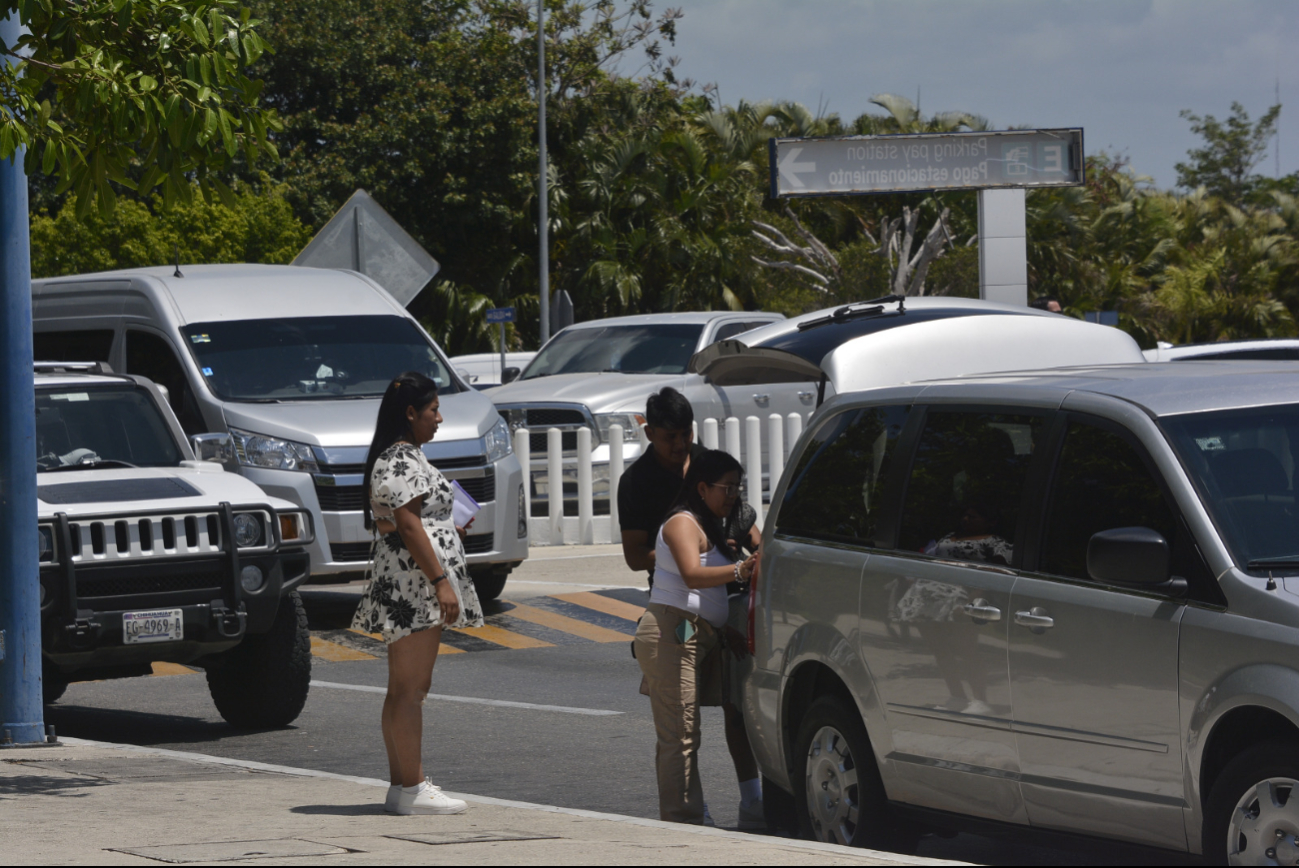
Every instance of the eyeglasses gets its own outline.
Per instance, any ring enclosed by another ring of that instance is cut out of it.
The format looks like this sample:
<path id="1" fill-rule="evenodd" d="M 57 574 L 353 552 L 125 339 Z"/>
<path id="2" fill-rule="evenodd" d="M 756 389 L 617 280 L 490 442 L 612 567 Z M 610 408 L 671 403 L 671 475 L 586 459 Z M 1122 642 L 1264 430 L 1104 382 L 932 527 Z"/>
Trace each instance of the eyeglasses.
<path id="1" fill-rule="evenodd" d="M 733 497 L 738 495 L 740 491 L 740 486 L 736 484 L 710 483 L 705 483 L 710 486 L 723 489 L 726 496 L 729 497 Z"/>

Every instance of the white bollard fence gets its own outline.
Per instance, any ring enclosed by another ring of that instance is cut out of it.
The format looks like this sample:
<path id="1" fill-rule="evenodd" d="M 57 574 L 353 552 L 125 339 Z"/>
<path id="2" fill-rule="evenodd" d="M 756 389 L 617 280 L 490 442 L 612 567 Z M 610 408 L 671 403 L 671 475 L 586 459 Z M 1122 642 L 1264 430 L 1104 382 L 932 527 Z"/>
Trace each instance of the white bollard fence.
<path id="1" fill-rule="evenodd" d="M 625 470 L 624 429 L 617 425 L 609 426 L 608 457 L 597 463 L 593 454 L 597 446 L 592 429 L 547 429 L 545 456 L 531 454 L 531 430 L 519 429 L 514 432 L 514 447 L 523 468 L 532 476 L 525 484 L 525 505 L 529 518 L 529 536 L 531 545 L 547 545 L 615 543 L 620 540 L 617 491 Z M 722 448 L 740 461 L 745 470 L 745 499 L 757 512 L 760 526 L 770 508 L 770 499 L 788 462 L 789 452 L 802 432 L 806 418 L 795 412 L 784 416 L 772 412 L 765 420 L 757 416 L 720 420 L 709 417 L 696 425 L 696 435 L 706 448 Z M 600 476 L 607 478 L 608 510 L 606 515 L 596 515 L 595 483 Z M 564 478 L 569 480 L 570 501 L 576 488 L 576 515 L 564 516 Z M 539 486 L 545 493 L 545 515 L 532 516 L 534 495 Z M 642 450 L 648 447 L 643 427 L 637 432 Z M 545 461 L 545 471 L 533 467 L 533 458 Z M 572 437 L 568 453 L 563 449 L 565 435 Z"/>

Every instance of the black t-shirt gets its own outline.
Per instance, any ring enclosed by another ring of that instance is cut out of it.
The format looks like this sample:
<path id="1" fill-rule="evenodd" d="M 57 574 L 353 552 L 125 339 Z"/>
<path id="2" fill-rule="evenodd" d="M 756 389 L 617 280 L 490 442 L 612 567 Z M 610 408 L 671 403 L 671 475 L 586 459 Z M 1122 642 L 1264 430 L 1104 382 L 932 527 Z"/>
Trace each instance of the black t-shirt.
<path id="1" fill-rule="evenodd" d="M 662 467 L 653 454 L 653 446 L 648 446 L 646 450 L 621 477 L 617 494 L 620 526 L 621 531 L 642 530 L 647 533 L 652 547 L 658 531 L 680 490 L 683 480 L 681 476 Z M 692 444 L 690 456 L 691 462 L 707 451 L 700 444 Z"/>

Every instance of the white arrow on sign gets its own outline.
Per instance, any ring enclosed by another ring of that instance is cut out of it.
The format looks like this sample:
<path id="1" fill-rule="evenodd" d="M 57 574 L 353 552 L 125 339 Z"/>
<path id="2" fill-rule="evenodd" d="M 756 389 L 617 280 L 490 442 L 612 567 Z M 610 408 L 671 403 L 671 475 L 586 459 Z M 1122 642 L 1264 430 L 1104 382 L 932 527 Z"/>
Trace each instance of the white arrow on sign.
<path id="1" fill-rule="evenodd" d="M 799 172 L 816 172 L 816 162 L 795 162 L 797 158 L 802 152 L 803 148 L 791 148 L 778 163 L 778 171 L 791 187 L 802 188 L 806 186 L 798 176 Z"/>

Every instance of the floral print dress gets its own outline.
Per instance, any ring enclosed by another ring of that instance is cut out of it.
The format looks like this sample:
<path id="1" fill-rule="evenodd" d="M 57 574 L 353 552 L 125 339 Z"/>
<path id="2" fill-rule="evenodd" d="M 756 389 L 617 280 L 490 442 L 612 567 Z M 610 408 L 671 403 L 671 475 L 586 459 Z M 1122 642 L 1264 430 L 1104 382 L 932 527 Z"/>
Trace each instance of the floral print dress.
<path id="1" fill-rule="evenodd" d="M 398 443 L 383 452 L 374 465 L 370 487 L 371 505 L 375 520 L 391 519 L 394 509 L 422 497 L 421 521 L 438 559 L 460 601 L 460 618 L 448 627 L 477 627 L 483 625 L 482 608 L 468 571 L 462 542 L 452 520 L 453 488 L 441 472 L 429 464 L 421 449 L 408 443 Z M 381 633 L 385 641 L 390 644 L 410 634 L 444 624 L 434 588 L 403 543 L 398 532 L 376 537 L 371 550 L 372 580 L 361 599 L 352 626 L 366 633 Z"/>

